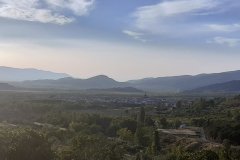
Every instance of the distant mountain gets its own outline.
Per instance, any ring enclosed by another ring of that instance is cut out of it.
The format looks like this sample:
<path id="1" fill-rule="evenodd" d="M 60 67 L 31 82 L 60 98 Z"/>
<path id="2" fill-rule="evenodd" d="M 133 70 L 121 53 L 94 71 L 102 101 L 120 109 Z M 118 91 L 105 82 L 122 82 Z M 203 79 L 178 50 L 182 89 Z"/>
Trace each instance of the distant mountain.
<path id="1" fill-rule="evenodd" d="M 17 88 L 13 86 L 8 84 L 9 83 L 0 83 L 0 90 L 17 90 Z"/>
<path id="2" fill-rule="evenodd" d="M 193 76 L 189 75 L 178 76 L 168 77 L 148 78 L 147 79 L 133 80 L 127 82 L 130 83 L 132 87 L 135 87 L 139 89 L 155 91 L 160 92 L 178 92 L 186 90 L 190 90 L 196 88 L 218 83 L 222 83 L 234 80 L 240 80 L 240 71 L 238 70 L 239 71 L 234 71 L 218 73 L 206 74 L 201 74 Z"/>
<path id="3" fill-rule="evenodd" d="M 202 87 L 187 91 L 184 92 L 187 93 L 240 93 L 240 80 L 233 80 L 235 81 L 230 81 L 228 82 L 215 84 Z"/>
<path id="4" fill-rule="evenodd" d="M 56 73 L 48 71 L 46 71 L 35 69 L 23 69 L 7 67 L 0 66 L 0 81 L 4 82 L 13 81 L 20 81 L 31 80 L 48 79 L 57 79 L 67 77 L 69 77 L 69 75 L 64 73 Z"/>
<path id="5" fill-rule="evenodd" d="M 186 90 L 190 90 L 202 87 L 219 83 L 223 83 L 235 80 L 240 80 L 240 70 L 236 71 L 232 71 L 219 73 L 193 75 L 186 75 L 167 77 L 150 78 L 146 78 L 138 80 L 132 80 L 125 82 L 119 82 L 115 80 L 104 75 L 101 75 L 86 79 L 78 79 L 69 77 L 67 74 L 56 73 L 45 71 L 38 70 L 34 69 L 19 69 L 3 67 L 0 67 L 0 81 L 20 81 L 25 80 L 22 82 L 11 82 L 10 84 L 16 85 L 20 87 L 27 88 L 59 89 L 72 90 L 102 89 L 132 87 L 140 90 L 156 92 L 181 92 Z"/>
<path id="6" fill-rule="evenodd" d="M 115 80 L 104 75 L 101 75 L 86 79 L 77 79 L 69 77 L 56 80 L 43 80 L 27 81 L 16 83 L 16 85 L 27 88 L 45 88 L 52 89 L 50 88 L 57 89 L 76 90 L 96 89 L 102 89 L 120 87 L 127 87 L 128 85 L 128 83 L 115 81 Z"/>

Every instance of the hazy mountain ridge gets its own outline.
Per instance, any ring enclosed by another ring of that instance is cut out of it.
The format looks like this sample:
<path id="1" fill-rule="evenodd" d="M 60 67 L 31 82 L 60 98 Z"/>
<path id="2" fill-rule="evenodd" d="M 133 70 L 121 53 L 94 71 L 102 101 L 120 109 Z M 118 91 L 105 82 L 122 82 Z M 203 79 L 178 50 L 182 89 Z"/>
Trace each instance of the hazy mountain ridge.
<path id="1" fill-rule="evenodd" d="M 40 70 L 36 69 L 28 68 L 24 69 L 8 67 L 0 66 L 0 81 L 4 82 L 15 81 L 35 80 L 44 79 L 57 79 L 65 77 L 69 77 L 69 75 L 64 73 L 58 73 L 47 71 Z"/>
<path id="2" fill-rule="evenodd" d="M 19 89 L 14 86 L 10 85 L 7 83 L 0 83 L 0 90 L 14 90 Z"/>
<path id="3" fill-rule="evenodd" d="M 78 79 L 70 77 L 63 78 L 56 80 L 46 80 L 26 81 L 15 84 L 22 87 L 41 88 L 52 88 L 59 89 L 76 90 L 95 89 L 103 89 L 119 87 L 127 87 L 129 86 L 128 83 L 124 82 L 120 82 L 116 81 L 115 80 L 104 75 L 101 75 L 93 77 L 86 79 Z"/>
<path id="4" fill-rule="evenodd" d="M 0 67 L 0 81 L 12 81 L 16 81 L 9 84 L 19 87 L 28 88 L 58 89 L 75 90 L 102 89 L 132 87 L 140 90 L 158 92 L 181 92 L 187 90 L 191 90 L 202 87 L 219 83 L 223 83 L 235 80 L 240 80 L 240 70 L 218 73 L 207 74 L 191 75 L 174 76 L 153 78 L 146 78 L 138 80 L 132 80 L 124 82 L 120 82 L 108 77 L 109 76 L 101 75 L 97 76 L 86 79 L 79 79 L 70 77 L 66 74 L 56 73 L 47 71 L 43 71 L 35 69 L 18 69 L 6 67 Z M 34 74 L 28 74 L 24 74 L 25 72 L 29 73 L 34 72 Z M 14 74 L 13 71 L 17 71 L 19 72 Z M 37 80 L 33 79 L 35 78 L 40 78 Z M 18 77 L 15 80 L 14 77 Z M 61 78 L 56 78 L 59 76 Z M 20 82 L 18 81 L 23 80 Z M 5 70 L 5 72 L 2 71 Z M 24 71 L 24 73 L 21 72 Z"/>
<path id="5" fill-rule="evenodd" d="M 169 92 L 176 92 L 185 90 L 189 90 L 209 85 L 218 83 L 222 83 L 234 80 L 240 80 L 240 71 L 238 70 L 236 71 L 225 72 L 219 73 L 205 74 L 201 74 L 193 76 L 189 75 L 178 76 L 168 77 L 163 77 L 148 79 L 139 80 L 131 81 L 129 82 L 135 87 L 141 89 L 152 90 L 156 91 Z"/>
<path id="6" fill-rule="evenodd" d="M 240 80 L 233 80 L 235 81 L 231 81 L 223 83 L 219 83 L 215 84 L 202 87 L 191 90 L 185 91 L 185 93 L 227 93 L 240 92 Z"/>

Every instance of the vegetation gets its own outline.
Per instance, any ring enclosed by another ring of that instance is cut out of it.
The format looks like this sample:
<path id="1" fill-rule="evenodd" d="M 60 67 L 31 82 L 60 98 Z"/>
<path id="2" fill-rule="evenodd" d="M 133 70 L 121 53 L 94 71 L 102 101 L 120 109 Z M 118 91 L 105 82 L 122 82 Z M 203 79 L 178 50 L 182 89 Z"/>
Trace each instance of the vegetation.
<path id="1" fill-rule="evenodd" d="M 109 103 L 102 103 L 97 104 L 93 102 L 69 101 L 63 99 L 59 100 L 53 97 L 63 96 L 71 93 L 0 93 L 0 157 L 4 160 L 112 160 L 199 160 L 238 160 L 240 156 L 240 96 L 230 97 L 200 98 L 202 97 L 188 98 L 183 97 L 176 99 L 176 107 L 172 107 L 167 113 L 159 113 L 159 108 L 163 105 L 155 106 L 147 105 L 133 106 L 125 104 L 121 108 L 119 104 Z M 199 132 L 200 137 L 192 137 L 165 133 L 164 131 L 172 132 L 181 130 L 184 131 L 189 128 L 183 126 L 188 126 L 195 129 L 202 129 L 206 138 L 205 140 Z M 106 112 L 109 110 L 113 112 Z"/>

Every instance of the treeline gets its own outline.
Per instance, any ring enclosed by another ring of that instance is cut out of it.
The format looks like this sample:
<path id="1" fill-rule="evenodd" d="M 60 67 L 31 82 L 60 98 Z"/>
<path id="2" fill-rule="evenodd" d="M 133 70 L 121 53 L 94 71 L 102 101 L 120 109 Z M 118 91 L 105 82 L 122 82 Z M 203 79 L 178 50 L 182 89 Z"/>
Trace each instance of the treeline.
<path id="1" fill-rule="evenodd" d="M 230 157 L 229 147 L 225 147 L 220 153 L 208 150 L 198 151 L 193 151 L 183 150 L 181 145 L 177 146 L 173 146 L 169 149 L 166 150 L 167 138 L 160 134 L 157 130 L 159 126 L 168 128 L 172 125 L 165 125 L 171 123 L 165 118 L 153 118 L 150 116 L 146 116 L 144 107 L 142 107 L 137 115 L 132 117 L 109 117 L 92 114 L 83 114 L 64 112 L 52 112 L 44 118 L 44 124 L 47 126 L 23 126 L 13 127 L 9 129 L 4 128 L 0 130 L 0 156 L 5 160 L 88 160 L 151 160 L 155 159 L 160 160 L 202 160 L 206 159 L 213 160 L 226 160 L 220 157 Z M 163 141 L 164 138 L 166 142 Z"/>
<path id="2" fill-rule="evenodd" d="M 0 126 L 0 159 L 5 160 L 238 160 L 240 156 L 237 148 L 232 145 L 240 145 L 240 109 L 239 111 L 240 97 L 236 97 L 227 99 L 223 98 L 205 99 L 201 98 L 194 101 L 192 105 L 184 106 L 184 103 L 178 102 L 177 108 L 175 108 L 168 114 L 147 114 L 147 110 L 155 107 L 148 107 L 134 108 L 134 112 L 130 113 L 126 111 L 123 116 L 106 116 L 95 114 L 89 114 L 77 112 L 83 108 L 88 108 L 88 106 L 59 101 L 34 100 L 30 101 L 22 100 L 18 101 L 0 102 L 0 119 L 2 122 Z M 204 128 L 208 140 L 218 143 L 220 147 L 216 149 L 206 148 L 203 145 L 196 149 L 189 149 L 188 143 L 184 143 L 184 138 L 179 139 L 174 136 L 161 134 L 158 129 L 177 129 L 183 124 Z M 108 108 L 112 107 L 110 103 Z"/>

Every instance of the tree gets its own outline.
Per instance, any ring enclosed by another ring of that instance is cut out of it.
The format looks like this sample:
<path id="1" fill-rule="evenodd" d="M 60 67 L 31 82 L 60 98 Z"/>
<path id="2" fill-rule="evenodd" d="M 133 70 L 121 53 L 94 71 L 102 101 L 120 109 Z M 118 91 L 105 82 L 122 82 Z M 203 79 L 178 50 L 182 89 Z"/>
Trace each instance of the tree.
<path id="1" fill-rule="evenodd" d="M 5 158 L 1 156 L 1 158 L 9 160 L 52 160 L 54 156 L 53 152 L 51 150 L 51 146 L 44 135 L 35 131 L 27 129 L 28 130 L 18 130 L 13 132 L 9 132 L 8 135 L 10 139 L 10 144 L 7 144 L 8 151 Z"/>
<path id="2" fill-rule="evenodd" d="M 210 150 L 204 150 L 200 152 L 199 151 L 200 156 L 199 160 L 219 160 L 219 159 L 218 155 L 214 152 Z"/>
<path id="3" fill-rule="evenodd" d="M 104 129 L 102 130 L 105 130 L 110 126 L 112 119 L 108 117 L 98 117 L 98 118 L 95 123 L 100 126 L 102 126 L 100 127 Z"/>
<path id="4" fill-rule="evenodd" d="M 167 128 L 168 127 L 168 123 L 166 118 L 162 118 L 161 117 L 160 122 L 162 126 L 162 128 Z"/>
<path id="5" fill-rule="evenodd" d="M 239 111 L 235 111 L 233 116 L 233 120 L 240 122 L 240 112 Z"/>
<path id="6" fill-rule="evenodd" d="M 158 131 L 154 131 L 153 140 L 151 148 L 152 152 L 153 155 L 157 155 L 160 149 L 159 139 L 159 135 Z"/>
<path id="7" fill-rule="evenodd" d="M 126 128 L 132 132 L 132 133 L 136 133 L 135 132 L 138 124 L 136 120 L 130 119 L 123 119 L 125 120 L 121 120 L 119 123 L 119 127 L 122 128 Z"/>
<path id="8" fill-rule="evenodd" d="M 136 154 L 136 156 L 135 160 L 149 160 L 152 158 L 149 158 L 147 154 L 140 152 Z"/>
<path id="9" fill-rule="evenodd" d="M 176 129 L 180 127 L 182 123 L 180 120 L 175 120 L 174 122 L 174 126 Z"/>
<path id="10" fill-rule="evenodd" d="M 178 158 L 178 160 L 219 160 L 219 159 L 218 155 L 214 152 L 210 150 L 204 150 L 200 151 L 191 153 L 193 152 L 185 152 L 179 153 L 181 154 L 177 156 Z"/>
<path id="11" fill-rule="evenodd" d="M 137 152 L 135 160 L 141 160 L 142 158 L 141 159 L 141 155 L 142 154 L 138 153 Z"/>
<path id="12" fill-rule="evenodd" d="M 231 160 L 230 155 L 230 151 L 231 145 L 229 140 L 225 139 L 223 141 L 223 149 L 221 155 L 221 157 L 225 160 Z"/>
<path id="13" fill-rule="evenodd" d="M 105 138 L 97 136 L 79 135 L 78 136 L 74 138 L 72 144 L 71 148 L 72 152 L 72 159 L 81 160 L 119 160 L 123 159 L 124 151 L 120 145 L 108 140 Z"/>
<path id="14" fill-rule="evenodd" d="M 106 134 L 107 136 L 112 137 L 116 137 L 117 133 L 118 127 L 117 125 L 112 125 L 107 129 Z"/>
<path id="15" fill-rule="evenodd" d="M 181 108 L 182 106 L 182 101 L 180 99 L 178 102 L 177 100 L 176 106 L 177 108 Z"/>
<path id="16" fill-rule="evenodd" d="M 117 134 L 119 137 L 120 138 L 125 141 L 132 142 L 133 140 L 133 135 L 131 131 L 126 128 L 123 128 L 119 130 L 118 129 Z"/>
<path id="17" fill-rule="evenodd" d="M 144 124 L 145 118 L 145 111 L 144 107 L 141 107 L 140 112 L 138 116 L 138 123 Z"/>
<path id="18" fill-rule="evenodd" d="M 140 126 L 139 124 L 134 135 L 134 140 L 137 145 L 142 146 L 144 142 L 143 143 L 144 139 L 143 137 L 144 137 L 143 131 L 142 128 L 141 124 Z"/>
<path id="19" fill-rule="evenodd" d="M 155 121 L 149 116 L 145 118 L 145 125 L 150 126 L 154 126 L 155 125 Z"/>

